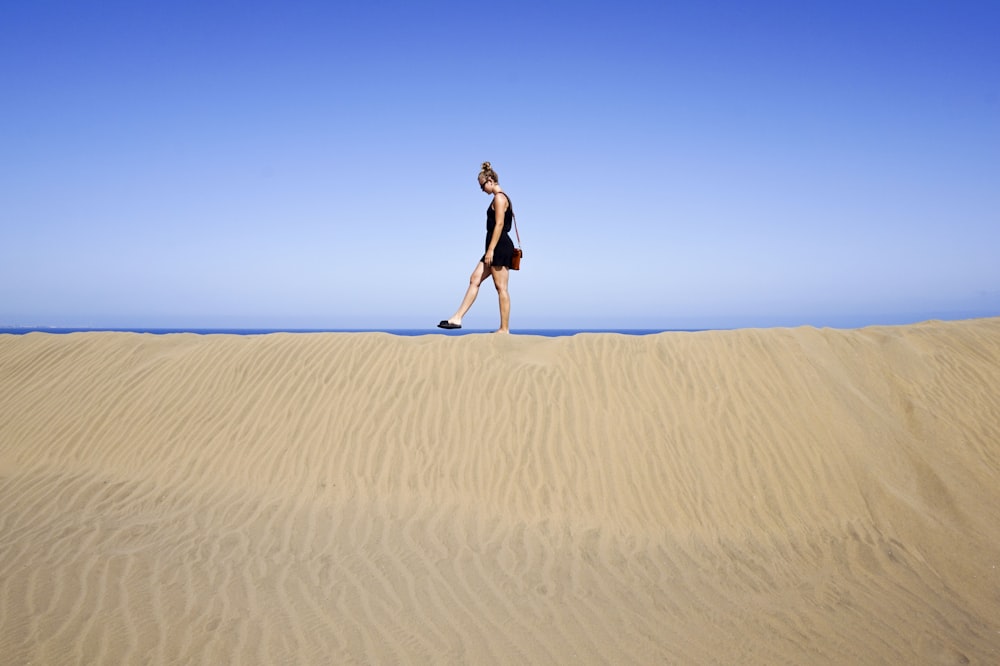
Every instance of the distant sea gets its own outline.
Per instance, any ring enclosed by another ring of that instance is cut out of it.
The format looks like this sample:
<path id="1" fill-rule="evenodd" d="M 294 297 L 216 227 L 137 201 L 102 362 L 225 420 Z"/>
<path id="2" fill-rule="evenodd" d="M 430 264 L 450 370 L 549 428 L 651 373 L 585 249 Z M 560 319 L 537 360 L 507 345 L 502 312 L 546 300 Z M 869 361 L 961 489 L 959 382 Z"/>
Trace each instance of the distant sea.
<path id="1" fill-rule="evenodd" d="M 999 316 L 1000 311 L 968 311 L 928 312 L 905 314 L 838 316 L 754 318 L 728 325 L 700 328 L 513 328 L 512 334 L 551 337 L 565 337 L 585 333 L 609 333 L 638 336 L 669 332 L 693 332 L 709 330 L 731 330 L 741 328 L 763 328 L 813 326 L 818 328 L 853 329 L 871 326 L 884 326 L 905 325 L 932 320 L 950 321 Z M 431 326 L 423 328 L 197 328 L 135 327 L 61 327 L 0 325 L 0 334 L 21 335 L 36 332 L 55 334 L 66 334 L 82 332 L 127 332 L 160 335 L 186 333 L 204 335 L 220 334 L 237 335 L 264 335 L 278 333 L 367 333 L 376 332 L 408 337 L 443 334 L 450 336 L 491 333 L 493 329 L 472 328 L 455 330 L 446 330 Z"/>
<path id="2" fill-rule="evenodd" d="M 67 334 L 85 332 L 125 332 L 161 335 L 187 333 L 203 335 L 225 334 L 230 335 L 264 335 L 276 333 L 366 333 L 377 332 L 406 337 L 440 334 L 452 336 L 461 335 L 491 333 L 491 329 L 471 329 L 445 330 L 437 328 L 409 329 L 282 329 L 228 328 L 77 328 L 42 327 L 13 327 L 0 329 L 0 334 L 21 335 L 36 332 L 52 334 Z M 530 335 L 550 337 L 564 337 L 584 333 L 611 333 L 640 336 L 672 331 L 684 331 L 691 332 L 704 329 L 511 329 L 513 335 Z"/>

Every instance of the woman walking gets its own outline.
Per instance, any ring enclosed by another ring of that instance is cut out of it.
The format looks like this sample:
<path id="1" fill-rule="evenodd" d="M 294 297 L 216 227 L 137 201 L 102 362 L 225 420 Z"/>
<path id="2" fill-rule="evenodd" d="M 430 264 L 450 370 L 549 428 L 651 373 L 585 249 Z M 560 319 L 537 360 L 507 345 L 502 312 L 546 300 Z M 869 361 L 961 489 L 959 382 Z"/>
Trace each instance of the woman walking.
<path id="1" fill-rule="evenodd" d="M 484 162 L 478 177 L 479 186 L 483 192 L 493 197 L 490 205 L 487 210 L 485 252 L 471 275 L 467 291 L 459 308 L 453 316 L 437 325 L 444 329 L 460 329 L 462 319 L 477 298 L 480 286 L 487 278 L 492 277 L 499 298 L 500 326 L 497 333 L 509 333 L 510 300 L 508 290 L 509 271 L 514 254 L 515 247 L 509 235 L 513 218 L 513 211 L 509 199 L 499 185 L 497 173 L 492 169 L 490 162 Z"/>

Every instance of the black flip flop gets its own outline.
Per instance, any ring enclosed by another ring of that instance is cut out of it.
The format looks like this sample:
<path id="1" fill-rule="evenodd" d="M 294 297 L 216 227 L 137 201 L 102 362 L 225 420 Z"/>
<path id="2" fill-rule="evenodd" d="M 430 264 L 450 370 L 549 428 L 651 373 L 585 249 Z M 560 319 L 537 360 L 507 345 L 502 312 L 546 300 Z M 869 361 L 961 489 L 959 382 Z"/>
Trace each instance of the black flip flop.
<path id="1" fill-rule="evenodd" d="M 456 329 L 461 329 L 461 324 L 454 324 L 446 320 L 443 320 L 437 325 L 439 328 L 451 330 Z"/>

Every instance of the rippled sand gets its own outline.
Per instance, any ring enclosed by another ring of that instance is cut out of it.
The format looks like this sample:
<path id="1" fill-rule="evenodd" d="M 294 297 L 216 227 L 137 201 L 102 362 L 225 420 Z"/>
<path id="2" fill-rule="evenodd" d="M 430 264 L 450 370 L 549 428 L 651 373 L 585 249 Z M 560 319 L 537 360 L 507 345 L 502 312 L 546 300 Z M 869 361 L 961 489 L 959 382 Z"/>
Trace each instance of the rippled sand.
<path id="1" fill-rule="evenodd" d="M 321 664 L 344 663 L 1000 664 L 1000 318 L 847 331 L 808 328 L 663 334 L 643 337 L 588 333 L 569 338 L 360 334 L 277 334 L 251 337 L 106 333 L 0 336 L 0 661 L 4 664 Z"/>

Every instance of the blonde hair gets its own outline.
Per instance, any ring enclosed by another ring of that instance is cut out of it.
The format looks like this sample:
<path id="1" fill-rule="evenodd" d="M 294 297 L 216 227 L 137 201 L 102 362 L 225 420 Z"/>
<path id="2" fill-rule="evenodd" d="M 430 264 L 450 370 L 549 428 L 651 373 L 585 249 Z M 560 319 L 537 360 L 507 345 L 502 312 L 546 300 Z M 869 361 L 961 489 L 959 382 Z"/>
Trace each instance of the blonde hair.
<path id="1" fill-rule="evenodd" d="M 491 180 L 496 183 L 499 183 L 499 179 L 497 173 L 493 170 L 489 161 L 483 162 L 483 163 L 478 177 L 484 181 Z"/>

